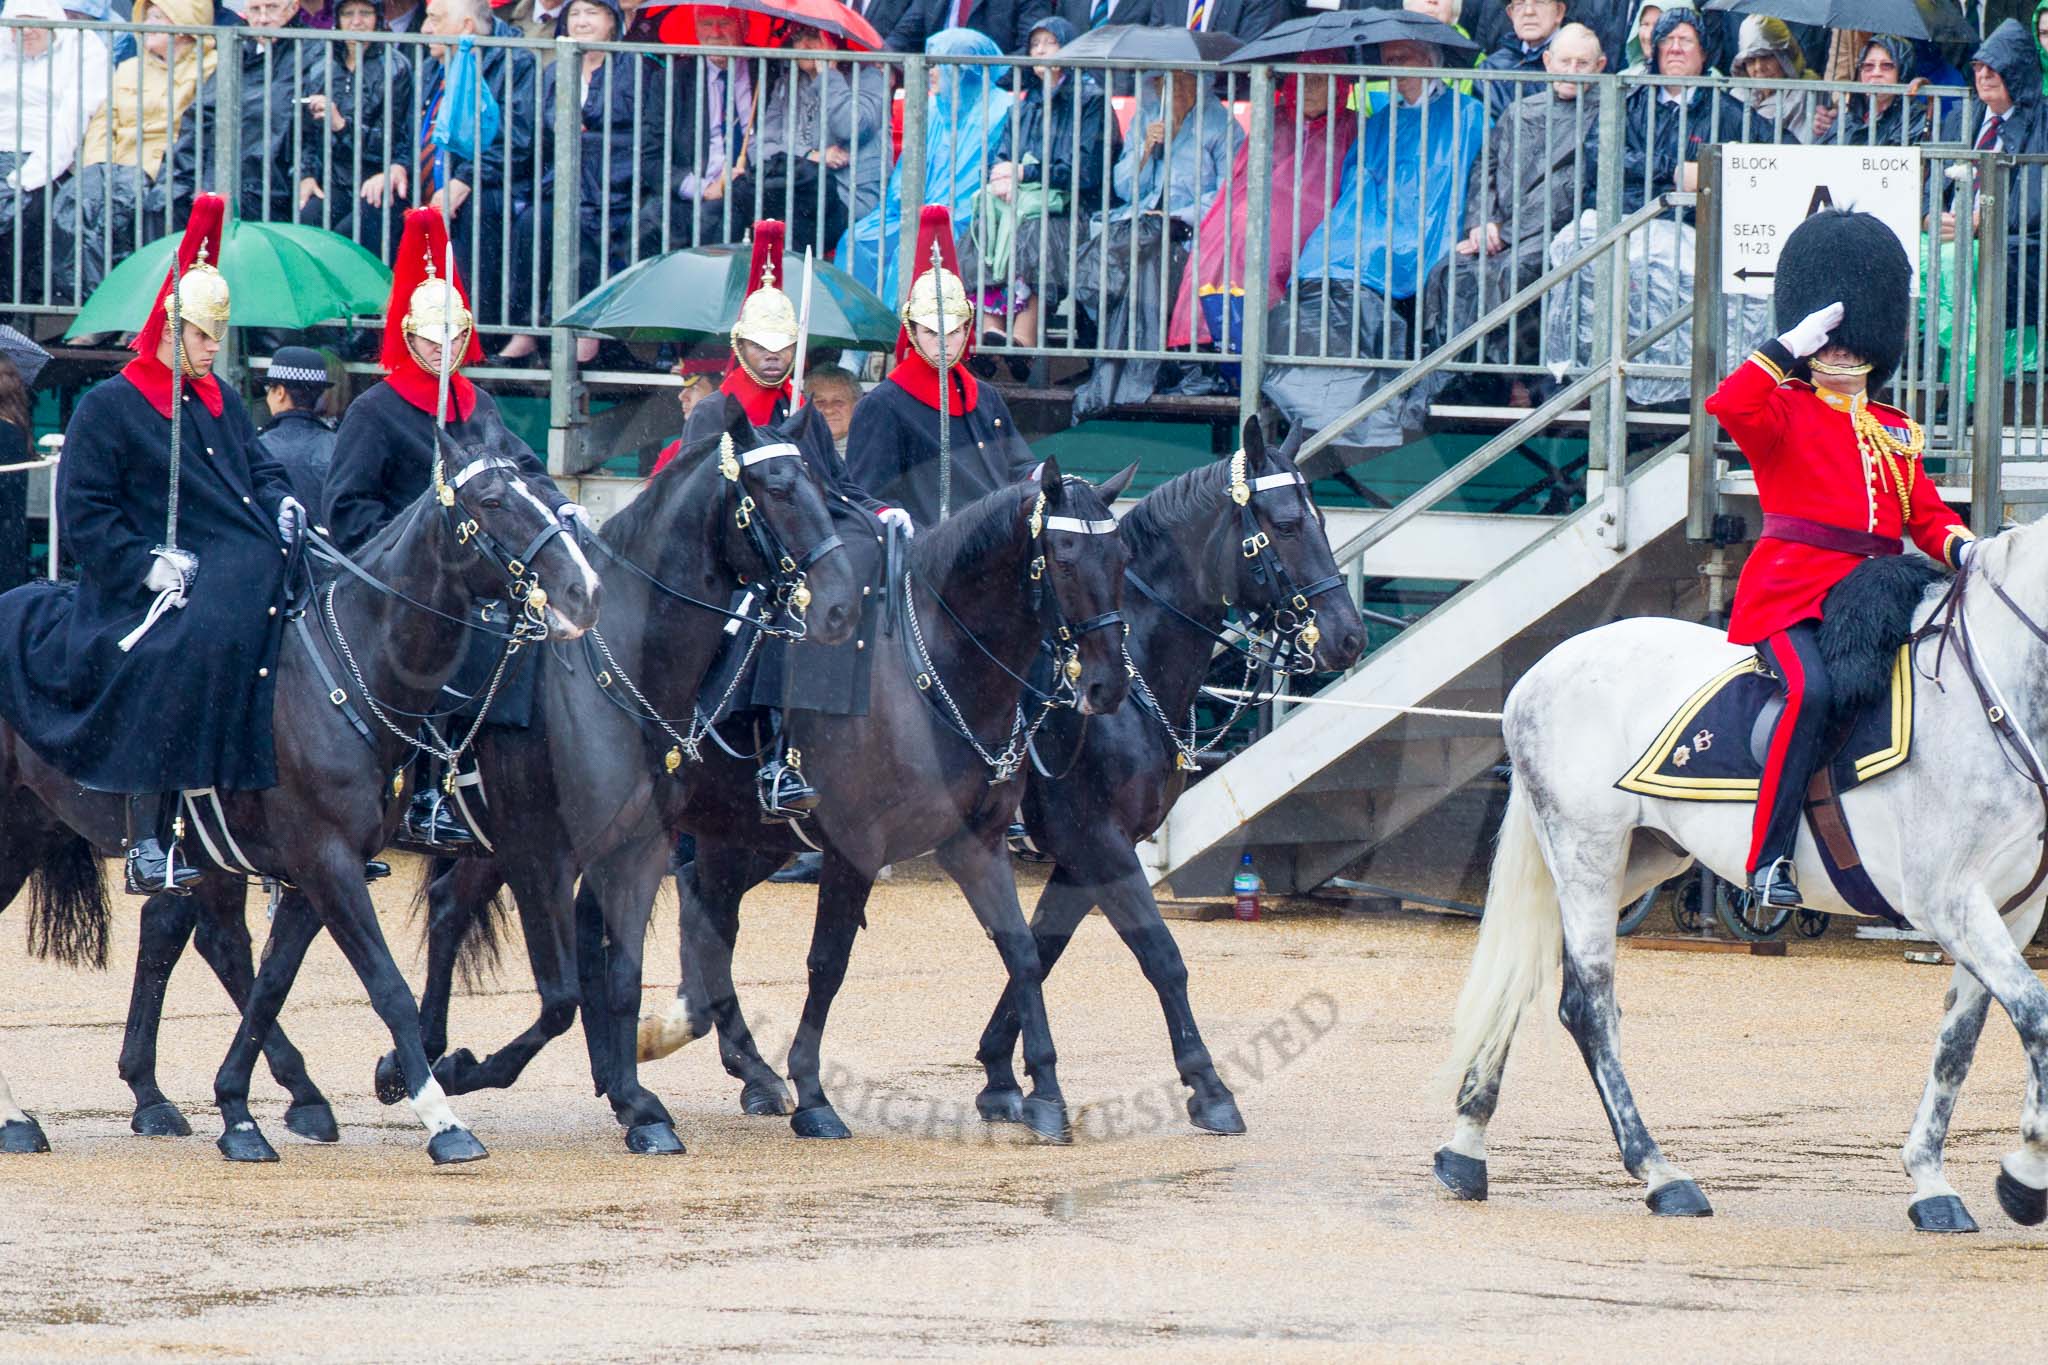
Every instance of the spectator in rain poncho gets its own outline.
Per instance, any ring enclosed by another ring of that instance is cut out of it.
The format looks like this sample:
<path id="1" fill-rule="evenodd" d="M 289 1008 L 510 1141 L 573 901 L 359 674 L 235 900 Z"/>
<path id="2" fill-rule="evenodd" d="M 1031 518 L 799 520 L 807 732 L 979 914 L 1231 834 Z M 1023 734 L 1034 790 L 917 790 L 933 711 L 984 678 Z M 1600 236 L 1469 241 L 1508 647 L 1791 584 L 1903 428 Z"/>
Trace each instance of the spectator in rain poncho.
<path id="1" fill-rule="evenodd" d="M 1275 85 L 1270 203 L 1260 210 L 1267 225 L 1269 257 L 1267 296 L 1269 310 L 1282 307 L 1298 248 L 1322 222 L 1335 193 L 1333 178 L 1341 179 L 1359 123 L 1345 108 L 1355 82 L 1350 77 L 1315 73 L 1284 75 Z M 1213 202 L 1197 233 L 1194 261 L 1181 281 L 1168 335 L 1170 349 L 1197 344 L 1235 352 L 1242 350 L 1244 267 L 1249 210 L 1248 184 L 1251 145 L 1248 140 L 1239 146 L 1226 191 Z"/>
<path id="2" fill-rule="evenodd" d="M 1121 138 L 1097 72 L 1047 65 L 1019 69 L 1017 79 L 1023 91 L 994 149 L 987 193 L 1001 205 L 983 204 L 961 247 L 962 277 L 968 291 L 987 312 L 984 323 L 996 336 L 1007 322 L 1010 343 L 1035 346 L 1039 338 L 1038 297 L 1054 308 L 1067 296 L 1073 222 L 1089 223 L 1104 201 L 1105 160 L 1117 156 Z M 1073 24 L 1057 16 L 1039 21 L 1029 36 L 1029 54 L 1045 61 L 1076 36 Z"/>
<path id="3" fill-rule="evenodd" d="M 1809 84 L 1816 79 L 1789 28 L 1781 19 L 1751 14 L 1740 25 L 1738 51 L 1731 68 L 1734 77 L 1773 84 L 1735 92 L 1748 109 L 1741 141 L 1765 143 L 1811 143 L 1819 141 L 1836 119 L 1831 97 Z"/>
<path id="4" fill-rule="evenodd" d="M 1559 79 L 1511 106 L 1507 118 L 1491 129 L 1479 185 L 1467 201 L 1464 238 L 1431 278 L 1423 311 L 1428 345 L 1439 345 L 1532 282 L 1548 268 L 1546 253 L 1551 237 L 1593 203 L 1598 164 L 1589 149 L 1596 139 L 1601 93 L 1598 84 Z M 1545 69 L 1554 77 L 1599 75 L 1606 57 L 1595 32 L 1574 23 L 1560 30 L 1545 52 Z M 1488 364 L 1529 366 L 1538 363 L 1535 335 L 1541 312 L 1532 304 L 1483 340 L 1481 353 Z M 1531 406 L 1531 384 L 1519 376 L 1509 383 L 1509 406 Z"/>
<path id="5" fill-rule="evenodd" d="M 82 301 L 102 279 L 111 261 L 124 258 L 137 242 L 136 220 L 144 193 L 163 165 L 177 121 L 196 98 L 202 80 L 213 72 L 217 54 L 212 39 L 152 32 L 143 36 L 139 53 L 115 68 L 107 98 L 89 121 L 79 147 L 76 173 L 61 183 L 51 206 L 52 266 L 59 302 Z M 198 28 L 213 21 L 209 0 L 155 0 L 143 8 L 143 22 Z M 159 223 L 147 236 L 159 235 L 168 228 Z"/>
<path id="6" fill-rule="evenodd" d="M 1389 367 L 1346 370 L 1284 364 L 1287 356 L 1330 355 L 1396 359 L 1411 355 L 1410 301 L 1460 238 L 1464 207 L 1486 128 L 1480 103 L 1448 89 L 1436 77 L 1414 76 L 1395 80 L 1395 99 L 1368 119 L 1346 166 L 1340 196 L 1298 257 L 1292 279 L 1300 305 L 1271 310 L 1266 319 L 1270 365 L 1263 391 L 1294 423 L 1314 431 L 1328 426 L 1399 372 Z M 1442 381 L 1433 378 L 1409 390 L 1399 402 L 1352 426 L 1341 439 L 1343 445 L 1382 448 L 1400 444 L 1405 431 L 1418 427 Z M 1443 65 L 1435 47 L 1409 41 L 1382 44 L 1378 65 L 1423 68 Z"/>
<path id="7" fill-rule="evenodd" d="M 306 99 L 298 197 L 298 221 L 343 233 L 381 258 L 406 205 L 387 190 L 392 166 L 408 166 L 419 148 L 413 63 L 404 48 L 388 43 L 348 42 L 315 46 L 312 70 L 322 92 Z M 336 28 L 350 32 L 387 31 L 378 0 L 341 0 L 336 7 Z"/>
<path id="8" fill-rule="evenodd" d="M 972 225 L 975 195 L 982 189 L 991 151 L 1003 133 L 1013 96 L 994 82 L 1003 68 L 938 62 L 932 65 L 925 154 L 925 203 L 950 208 L 956 233 L 964 236 Z M 900 294 L 901 161 L 891 173 L 882 205 L 855 222 L 836 246 L 836 263 L 890 302 Z M 993 40 L 978 31 L 955 28 L 934 33 L 925 43 L 926 54 L 936 57 L 996 57 L 1002 55 Z"/>
<path id="9" fill-rule="evenodd" d="M 87 32 L 29 27 L 0 29 L 0 257 L 20 260 L 22 285 L 26 299 L 41 300 L 44 223 L 52 187 L 71 170 L 86 122 L 97 114 L 107 97 L 111 68 L 106 45 Z M 66 17 L 59 0 L 11 0 L 5 11 L 7 19 L 59 21 Z"/>
<path id="10" fill-rule="evenodd" d="M 1116 349 L 1158 349 L 1163 338 L 1162 324 L 1195 228 L 1230 178 L 1232 161 L 1244 135 L 1227 106 L 1210 93 L 1197 73 L 1179 70 L 1168 75 L 1147 74 L 1142 96 L 1111 178 L 1119 205 L 1100 214 L 1075 266 L 1074 295 L 1091 319 L 1104 346 Z M 1076 423 L 1118 404 L 1143 402 L 1157 390 L 1160 362 L 1103 360 L 1075 394 L 1073 416 Z M 1205 391 L 1211 382 L 1197 370 L 1185 379 L 1190 391 Z M 1162 289 L 1160 252 L 1167 252 L 1167 279 Z"/>
<path id="11" fill-rule="evenodd" d="M 1875 95 L 1849 94 L 1836 134 L 1842 142 L 1854 145 L 1903 146 L 1927 142 L 1932 132 L 1931 103 L 1927 99 L 1888 93 Z M 1857 80 L 1864 85 L 1901 85 L 1913 82 L 1918 67 L 1912 41 L 1889 35 L 1876 35 L 1867 43 L 1859 63 Z"/>
<path id="12" fill-rule="evenodd" d="M 1623 209 L 1631 213 L 1657 195 L 1696 188 L 1699 150 L 1712 142 L 1740 140 L 1746 108 L 1723 91 L 1704 86 L 1640 84 L 1626 98 Z M 1694 296 L 1695 237 L 1690 210 L 1676 209 L 1640 227 L 1630 238 L 1627 332 L 1633 338 L 1650 330 Z M 1593 331 L 1600 323 L 1592 309 L 1597 261 L 1546 294 L 1543 303 L 1543 362 L 1548 366 L 1584 366 L 1591 362 Z M 1681 77 L 1702 75 L 1707 65 L 1699 13 L 1683 7 L 1667 7 L 1654 28 L 1651 73 Z M 1725 298 L 1728 354 L 1743 355 L 1769 333 L 1770 310 L 1767 298 L 1730 294 Z M 1630 375 L 1625 382 L 1630 401 L 1641 405 L 1689 400 L 1690 381 Z M 1557 266 L 1593 242 L 1601 232 L 1596 213 L 1589 209 L 1550 242 L 1549 263 Z M 1689 367 L 1692 328 L 1682 325 L 1640 354 L 1642 365 Z"/>
<path id="13" fill-rule="evenodd" d="M 2035 53 L 2028 35 L 2016 20 L 2007 19 L 1989 34 L 1970 61 L 1974 94 L 1965 117 L 1964 138 L 1972 148 L 2020 156 L 2048 154 L 2048 100 L 2033 77 Z M 2009 329 L 2035 325 L 2039 320 L 2044 264 L 2044 196 L 2048 196 L 2048 181 L 2039 163 L 2020 163 L 2011 170 L 2005 208 L 2007 237 L 2006 322 Z M 1951 199 L 1938 227 L 1943 241 L 1953 240 L 1956 212 L 1970 211 L 1975 232 L 1983 229 L 1974 189 L 1966 182 L 1951 187 Z"/>

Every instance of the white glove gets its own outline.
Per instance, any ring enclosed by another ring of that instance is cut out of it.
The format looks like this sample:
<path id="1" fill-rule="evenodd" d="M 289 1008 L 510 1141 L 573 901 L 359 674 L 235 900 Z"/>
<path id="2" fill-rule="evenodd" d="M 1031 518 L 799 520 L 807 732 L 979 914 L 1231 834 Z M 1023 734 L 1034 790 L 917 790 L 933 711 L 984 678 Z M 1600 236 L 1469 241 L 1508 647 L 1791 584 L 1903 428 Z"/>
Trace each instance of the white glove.
<path id="1" fill-rule="evenodd" d="M 146 576 L 144 586 L 147 591 L 153 594 L 172 593 L 171 605 L 181 608 L 185 605 L 185 594 L 196 573 L 197 559 L 188 552 L 162 548 L 152 551 L 153 560 Z"/>
<path id="2" fill-rule="evenodd" d="M 1843 303 L 1836 302 L 1812 313 L 1779 337 L 1779 341 L 1795 359 L 1802 359 L 1810 356 L 1826 345 L 1830 335 L 1843 319 L 1845 311 Z"/>
<path id="3" fill-rule="evenodd" d="M 289 545 L 293 542 L 306 520 L 305 508 L 294 496 L 286 495 L 279 503 L 276 520 L 277 529 L 282 541 Z"/>
<path id="4" fill-rule="evenodd" d="M 884 525 L 900 528 L 906 540 L 914 538 L 915 528 L 912 518 L 904 509 L 893 507 L 884 507 L 878 511 L 877 515 Z"/>
<path id="5" fill-rule="evenodd" d="M 566 502 L 556 507 L 556 517 L 563 526 L 568 527 L 574 522 L 580 522 L 587 528 L 595 530 L 595 525 L 588 511 L 581 503 Z"/>

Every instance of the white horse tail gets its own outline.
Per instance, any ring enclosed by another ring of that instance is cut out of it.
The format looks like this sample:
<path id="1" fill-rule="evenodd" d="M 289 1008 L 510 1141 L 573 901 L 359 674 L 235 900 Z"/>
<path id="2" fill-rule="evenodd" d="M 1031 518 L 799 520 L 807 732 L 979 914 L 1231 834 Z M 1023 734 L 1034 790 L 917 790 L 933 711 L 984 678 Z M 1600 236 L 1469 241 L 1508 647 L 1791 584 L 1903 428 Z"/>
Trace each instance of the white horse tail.
<path id="1" fill-rule="evenodd" d="M 1469 974 L 1455 1008 L 1452 1053 L 1437 1076 L 1440 1086 L 1464 1104 L 1471 1081 L 1496 1078 L 1525 1007 L 1552 987 L 1562 957 L 1562 921 L 1555 883 L 1537 839 L 1531 807 L 1522 783 L 1514 782 L 1498 836 L 1482 923 Z"/>

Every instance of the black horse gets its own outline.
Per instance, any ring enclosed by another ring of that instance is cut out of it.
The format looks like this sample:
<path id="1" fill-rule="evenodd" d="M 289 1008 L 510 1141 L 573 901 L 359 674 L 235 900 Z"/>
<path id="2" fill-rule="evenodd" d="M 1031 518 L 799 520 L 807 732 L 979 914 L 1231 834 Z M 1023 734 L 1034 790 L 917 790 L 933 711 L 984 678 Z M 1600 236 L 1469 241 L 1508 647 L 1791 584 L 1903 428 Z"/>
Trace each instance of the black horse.
<path id="1" fill-rule="evenodd" d="M 1363 622 L 1336 569 L 1321 517 L 1288 449 L 1269 449 L 1256 423 L 1246 423 L 1240 452 L 1175 478 L 1143 498 L 1118 527 L 1131 560 L 1126 579 L 1133 703 L 1109 715 L 1057 714 L 1040 733 L 1021 811 L 1031 842 L 1056 864 L 1031 921 L 1040 968 L 1049 973 L 1089 910 L 1099 904 L 1159 995 L 1192 1122 L 1214 1133 L 1244 1132 L 1243 1118 L 1203 1044 L 1187 996 L 1187 968 L 1157 905 L 1133 846 L 1157 830 L 1207 748 L 1194 720 L 1197 695 L 1220 656 L 1244 690 L 1259 690 L 1275 669 L 1326 672 L 1350 667 L 1363 647 Z M 744 1083 L 741 1106 L 749 1113 L 780 1112 L 782 1086 L 752 1044 L 717 952 L 692 958 L 686 945 L 683 982 L 673 1009 L 642 1024 L 642 1057 L 664 1054 L 717 1026 L 725 1066 Z M 988 1076 L 976 1108 L 990 1121 L 1018 1121 L 1028 1116 L 1012 1065 L 1022 1017 L 1012 983 L 987 1026 L 978 1054 Z M 1223 635 L 1226 617 L 1234 609 L 1247 631 L 1239 640 Z M 731 919 L 719 948 L 729 961 Z"/>
<path id="2" fill-rule="evenodd" d="M 484 727 L 478 743 L 478 770 L 491 801 L 479 824 L 491 854 L 439 864 L 429 885 L 429 967 L 422 1003 L 423 1035 L 437 1078 L 449 1094 L 510 1086 L 530 1059 L 574 1020 L 581 988 L 573 934 L 576 879 L 604 906 L 607 954 L 591 985 L 611 1002 L 594 1027 L 616 1020 L 621 1039 L 592 1038 L 592 1056 L 626 1061 L 597 1075 L 634 1153 L 682 1152 L 666 1108 L 636 1080 L 631 1034 L 641 997 L 641 953 L 647 918 L 667 864 L 684 795 L 699 779 L 698 746 L 714 747 L 697 718 L 703 684 L 735 622 L 725 608 L 741 587 L 764 584 L 753 609 L 765 621 L 793 609 L 812 641 L 843 644 L 859 623 L 860 591 L 816 478 L 792 444 L 762 443 L 736 403 L 729 432 L 689 450 L 601 529 L 591 553 L 609 572 L 606 628 L 587 636 L 579 657 L 556 656 L 543 672 L 530 727 Z M 513 892 L 542 1003 L 536 1022 L 481 1062 L 466 1048 L 445 1056 L 449 991 L 471 914 L 506 886 Z M 377 1093 L 387 1104 L 405 1096 L 394 1056 L 387 1054 L 377 1068 Z"/>
<path id="3" fill-rule="evenodd" d="M 806 1001 L 788 1061 L 797 1090 L 792 1127 L 801 1138 L 849 1135 L 819 1082 L 819 1043 L 877 872 L 887 864 L 933 851 L 962 889 L 998 950 L 1019 1003 L 1024 1053 L 1035 1091 L 1018 1102 L 1019 1119 L 1047 1140 L 1066 1141 L 1070 1132 L 1040 986 L 1040 960 L 1018 901 L 1004 836 L 1021 796 L 1028 741 L 1060 698 L 1088 717 L 1115 712 L 1128 687 L 1120 611 L 1126 554 L 1109 509 L 1136 469 L 1133 465 L 1098 487 L 1062 475 L 1049 459 L 1034 480 L 995 492 L 914 539 L 903 576 L 884 586 L 900 619 L 876 644 L 869 712 L 857 717 L 793 711 L 786 732 L 821 800 L 806 833 L 824 852 Z M 642 1056 L 656 1055 L 704 1032 L 705 1013 L 717 1024 L 726 1065 L 744 1082 L 742 1106 L 749 1113 L 789 1113 L 786 1089 L 755 1048 L 734 994 L 730 968 L 741 896 L 804 845 L 788 827 L 759 823 L 751 761 L 719 756 L 691 794 L 687 823 L 699 836 L 690 875 L 679 875 L 684 980 L 674 1009 L 641 1023 Z M 1045 686 L 1031 686 L 1024 676 L 1049 645 L 1055 662 Z"/>
<path id="4" fill-rule="evenodd" d="M 575 542 L 564 537 L 540 485 L 488 450 L 461 450 L 444 438 L 437 453 L 440 496 L 426 495 L 367 546 L 353 564 L 318 583 L 280 650 L 274 715 L 279 782 L 273 789 L 222 795 L 220 805 L 240 861 L 295 888 L 280 901 L 264 962 L 252 985 L 240 1030 L 215 1080 L 224 1127 L 218 1146 L 232 1161 L 276 1160 L 247 1107 L 248 1080 L 308 943 L 324 923 L 355 968 L 397 1048 L 408 1097 L 430 1134 L 429 1151 L 436 1163 L 480 1159 L 486 1151 L 454 1116 L 427 1065 L 413 1000 L 384 940 L 364 880 L 365 861 L 382 848 L 404 800 L 403 779 L 417 715 L 427 712 L 462 657 L 472 606 L 480 597 L 517 598 L 524 634 L 574 639 L 596 622 L 600 582 Z M 108 910 L 96 850 L 118 849 L 123 822 L 121 797 L 82 791 L 42 761 L 11 727 L 0 727 L 0 906 L 33 879 L 32 941 L 62 961 L 104 963 Z M 40 1128 L 16 1107 L 0 1080 L 0 1150 L 42 1150 Z"/>
<path id="5" fill-rule="evenodd" d="M 1133 846 L 1158 829 L 1199 762 L 1204 743 L 1194 716 L 1197 697 L 1221 650 L 1226 672 L 1245 690 L 1262 690 L 1275 665 L 1301 672 L 1342 671 L 1356 662 L 1364 642 L 1363 621 L 1336 566 L 1320 515 L 1289 451 L 1268 449 L 1256 422 L 1247 422 L 1240 452 L 1172 479 L 1141 500 L 1119 525 L 1131 558 L 1128 647 L 1134 671 L 1134 700 L 1114 715 L 1050 723 L 1038 746 L 1048 767 L 1033 770 L 1021 809 L 1031 842 L 1056 864 L 1031 920 L 1042 969 L 1049 974 L 1090 909 L 1098 904 L 1159 995 L 1191 1122 L 1212 1133 L 1241 1134 L 1245 1123 L 1203 1044 L 1189 1000 L 1187 967 L 1158 907 Z M 976 1108 L 991 1121 L 1017 1121 L 1022 1098 L 1012 1066 L 1020 1018 L 1013 990 L 1004 992 L 977 1051 L 988 1077 Z M 1222 636 L 1226 613 L 1233 609 L 1247 627 L 1245 644 Z"/>

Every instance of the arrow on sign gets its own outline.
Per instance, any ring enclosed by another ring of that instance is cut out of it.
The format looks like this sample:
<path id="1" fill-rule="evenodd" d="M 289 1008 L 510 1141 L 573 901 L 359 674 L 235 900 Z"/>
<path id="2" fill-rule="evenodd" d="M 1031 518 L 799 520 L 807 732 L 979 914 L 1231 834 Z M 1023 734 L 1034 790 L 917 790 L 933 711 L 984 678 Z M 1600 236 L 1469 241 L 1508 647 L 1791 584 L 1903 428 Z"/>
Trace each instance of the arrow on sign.
<path id="1" fill-rule="evenodd" d="M 1746 267 L 1742 267 L 1733 272 L 1735 278 L 1742 280 L 1772 278 L 1775 274 L 1775 270 L 1752 270 Z"/>

